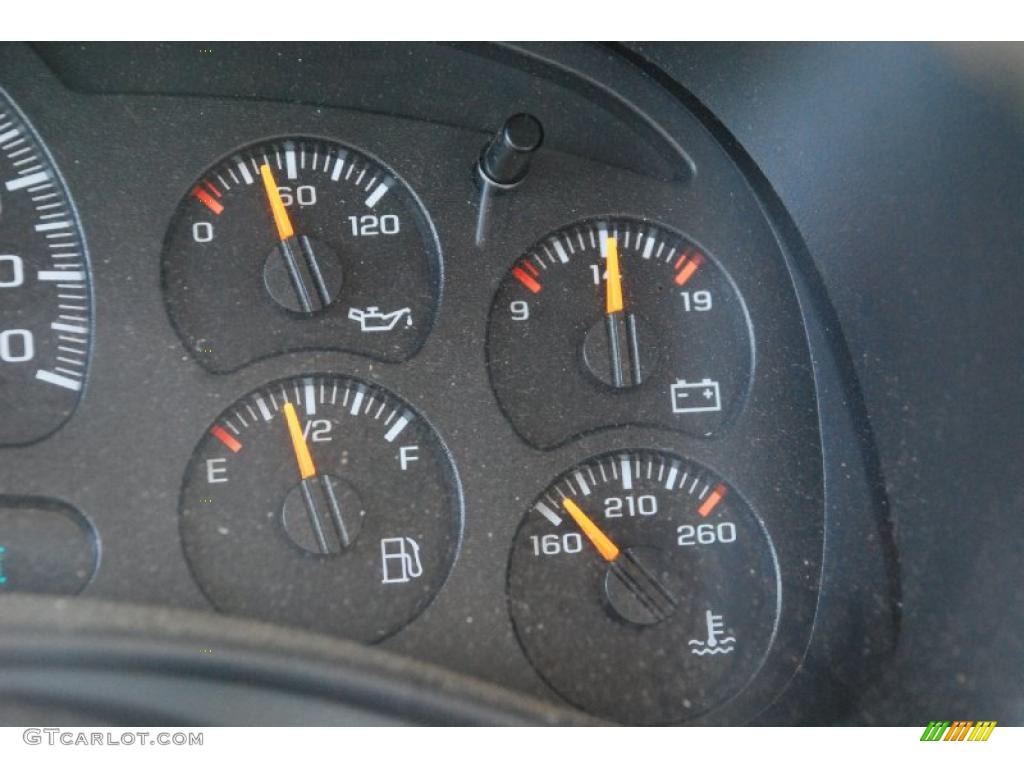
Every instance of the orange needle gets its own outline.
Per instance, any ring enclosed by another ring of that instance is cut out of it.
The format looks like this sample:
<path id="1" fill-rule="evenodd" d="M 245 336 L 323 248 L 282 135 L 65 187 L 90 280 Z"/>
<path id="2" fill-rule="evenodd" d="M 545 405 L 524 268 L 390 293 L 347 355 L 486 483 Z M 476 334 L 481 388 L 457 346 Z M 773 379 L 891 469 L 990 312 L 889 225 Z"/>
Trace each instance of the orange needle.
<path id="1" fill-rule="evenodd" d="M 609 236 L 606 240 L 606 311 L 607 315 L 623 311 L 624 307 L 617 241 L 616 237 Z"/>
<path id="2" fill-rule="evenodd" d="M 283 409 L 300 475 L 302 480 L 314 477 L 317 473 L 294 406 L 291 402 L 285 402 Z"/>
<path id="3" fill-rule="evenodd" d="M 265 163 L 260 168 L 261 175 L 280 240 L 284 241 L 294 236 L 294 229 L 282 200 L 275 180 L 269 165 Z"/>
<path id="4" fill-rule="evenodd" d="M 606 561 L 611 562 L 617 559 L 620 553 L 620 549 L 583 511 L 571 498 L 565 497 L 562 502 L 562 506 L 572 517 L 582 531 Z"/>

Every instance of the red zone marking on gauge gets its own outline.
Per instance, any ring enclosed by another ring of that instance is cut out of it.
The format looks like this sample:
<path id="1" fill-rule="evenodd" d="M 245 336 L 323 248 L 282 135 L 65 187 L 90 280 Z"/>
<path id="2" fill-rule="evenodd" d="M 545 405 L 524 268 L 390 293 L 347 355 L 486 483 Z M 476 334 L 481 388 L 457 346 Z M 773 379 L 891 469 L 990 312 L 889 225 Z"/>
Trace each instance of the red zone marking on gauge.
<path id="1" fill-rule="evenodd" d="M 218 215 L 224 210 L 224 206 L 213 197 L 205 190 L 199 187 L 193 189 L 192 195 L 195 197 L 212 211 Z"/>
<path id="2" fill-rule="evenodd" d="M 210 429 L 210 433 L 220 441 L 233 452 L 236 453 L 242 449 L 242 444 L 219 425 L 215 425 Z"/>
<path id="3" fill-rule="evenodd" d="M 538 274 L 536 268 L 524 261 L 521 266 L 514 267 L 510 273 L 521 283 L 534 294 L 539 293 L 542 288 L 541 284 L 532 276 Z M 527 270 L 533 271 L 533 275 L 529 274 Z"/>
<path id="4" fill-rule="evenodd" d="M 707 517 L 714 509 L 721 500 L 726 496 L 728 489 L 724 484 L 720 484 L 714 488 L 701 505 L 697 511 L 701 517 Z"/>
<path id="5" fill-rule="evenodd" d="M 704 261 L 704 256 L 698 252 L 692 252 L 688 250 L 684 252 L 676 262 L 674 267 L 677 271 L 674 281 L 678 286 L 682 286 L 691 279 L 694 274 Z"/>

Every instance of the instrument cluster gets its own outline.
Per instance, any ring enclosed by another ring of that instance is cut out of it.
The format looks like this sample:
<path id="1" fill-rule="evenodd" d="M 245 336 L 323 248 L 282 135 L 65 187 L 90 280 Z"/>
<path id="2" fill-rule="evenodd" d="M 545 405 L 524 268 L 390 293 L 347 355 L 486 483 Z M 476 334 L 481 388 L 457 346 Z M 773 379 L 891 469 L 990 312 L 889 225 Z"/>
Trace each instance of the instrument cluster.
<path id="1" fill-rule="evenodd" d="M 824 461 L 814 363 L 790 249 L 737 159 L 699 116 L 642 78 L 632 95 L 590 89 L 584 74 L 595 51 L 567 47 L 561 63 L 530 49 L 416 48 L 416 65 L 432 57 L 466 69 L 476 63 L 498 87 L 480 95 L 486 113 L 431 115 L 416 97 L 390 110 L 361 109 L 335 94 L 284 101 L 245 91 L 218 95 L 154 79 L 151 92 L 97 73 L 85 52 L 7 47 L 0 54 L 0 71 L 29 73 L 0 82 L 0 590 L 47 592 L 217 611 L 371 643 L 626 723 L 737 722 L 751 718 L 780 696 L 808 646 L 820 593 L 825 527 Z M 411 70 L 404 91 L 428 88 L 442 101 L 454 85 L 418 82 Z M 181 45 L 166 52 L 189 73 L 195 53 Z M 240 45 L 225 53 L 237 68 L 249 53 Z M 657 107 L 672 118 L 657 124 L 649 115 Z"/>

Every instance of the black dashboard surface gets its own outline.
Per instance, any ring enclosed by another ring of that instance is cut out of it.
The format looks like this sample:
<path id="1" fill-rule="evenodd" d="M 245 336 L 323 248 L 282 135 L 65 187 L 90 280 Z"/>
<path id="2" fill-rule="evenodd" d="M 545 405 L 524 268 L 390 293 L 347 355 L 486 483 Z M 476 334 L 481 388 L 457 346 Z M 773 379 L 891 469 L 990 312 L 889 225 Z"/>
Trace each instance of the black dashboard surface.
<path id="1" fill-rule="evenodd" d="M 901 641 L 882 681 L 865 693 L 858 716 L 869 722 L 904 722 L 942 709 L 964 717 L 983 709 L 1018 724 L 1024 716 L 1024 593 L 1017 556 L 1024 533 L 1022 474 L 1024 470 L 1024 364 L 1019 299 L 1024 293 L 1024 273 L 1019 269 L 1024 179 L 1019 159 L 1024 149 L 1019 46 L 872 45 L 843 45 L 641 47 L 720 117 L 765 173 L 801 231 L 839 316 L 875 435 L 898 540 L 903 599 Z"/>

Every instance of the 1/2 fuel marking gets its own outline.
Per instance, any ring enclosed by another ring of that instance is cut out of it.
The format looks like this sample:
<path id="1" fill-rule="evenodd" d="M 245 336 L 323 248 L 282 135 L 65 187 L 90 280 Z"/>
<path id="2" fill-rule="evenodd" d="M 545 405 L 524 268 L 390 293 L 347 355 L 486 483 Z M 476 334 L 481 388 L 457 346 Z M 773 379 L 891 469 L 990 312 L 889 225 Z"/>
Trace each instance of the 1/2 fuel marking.
<path id="1" fill-rule="evenodd" d="M 304 383 L 304 395 L 303 400 L 307 417 L 316 415 L 316 401 L 314 383 L 312 379 L 307 379 Z"/>

